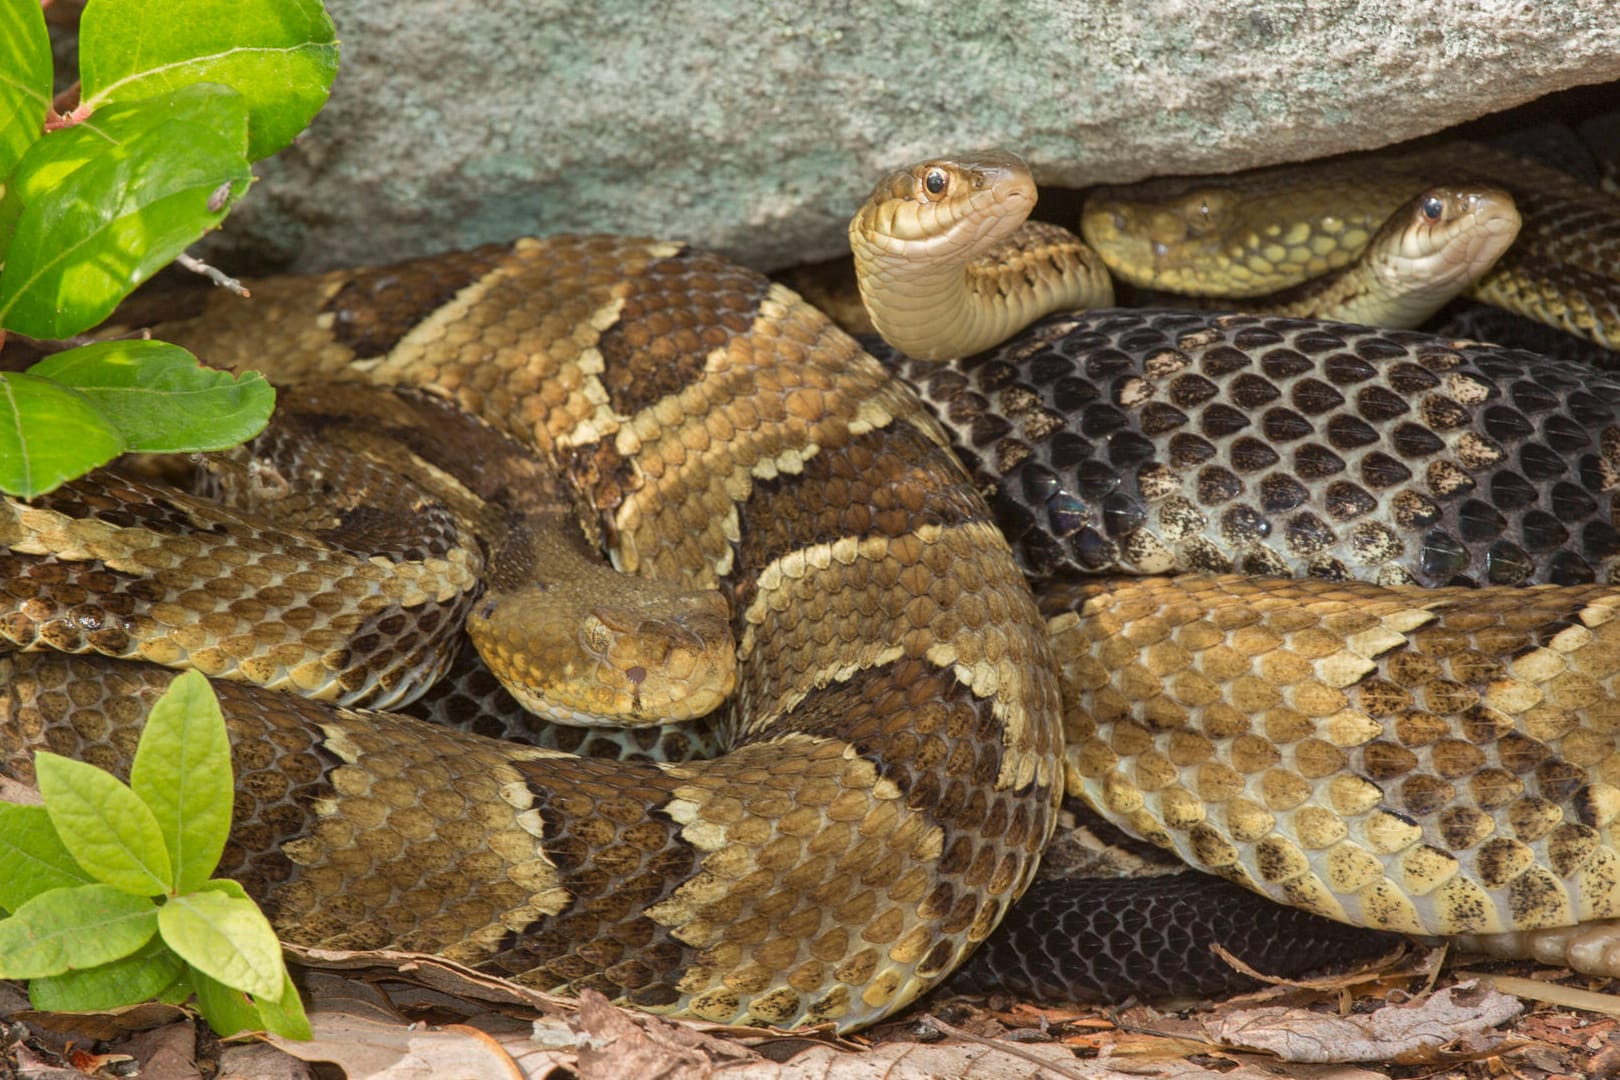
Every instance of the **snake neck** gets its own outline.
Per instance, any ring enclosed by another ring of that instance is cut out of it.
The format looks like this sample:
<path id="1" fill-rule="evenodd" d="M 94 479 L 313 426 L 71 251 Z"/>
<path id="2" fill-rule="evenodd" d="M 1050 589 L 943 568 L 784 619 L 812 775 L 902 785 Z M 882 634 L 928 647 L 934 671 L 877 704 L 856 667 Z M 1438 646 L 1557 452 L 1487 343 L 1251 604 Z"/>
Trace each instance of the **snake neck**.
<path id="1" fill-rule="evenodd" d="M 967 262 L 918 256 L 909 249 L 894 251 L 852 231 L 852 244 L 858 265 L 863 267 L 863 297 L 876 331 L 895 348 L 918 359 L 943 360 L 969 355 L 994 347 L 1042 316 L 1061 310 L 1108 306 L 1113 302 L 1112 282 L 1104 265 L 1080 239 L 1061 227 L 1043 222 L 1027 222 L 1006 240 Z"/>

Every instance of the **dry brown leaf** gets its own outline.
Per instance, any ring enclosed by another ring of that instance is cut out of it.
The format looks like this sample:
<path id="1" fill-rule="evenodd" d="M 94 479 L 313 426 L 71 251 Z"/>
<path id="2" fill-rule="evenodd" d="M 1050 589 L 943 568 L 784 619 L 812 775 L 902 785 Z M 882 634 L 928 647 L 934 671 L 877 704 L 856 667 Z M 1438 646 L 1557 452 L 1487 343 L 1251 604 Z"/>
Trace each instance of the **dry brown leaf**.
<path id="1" fill-rule="evenodd" d="M 137 1033 L 129 1041 L 128 1045 L 133 1057 L 139 1064 L 140 1075 L 150 1077 L 161 1077 L 167 1080 L 192 1080 L 201 1076 L 196 1059 L 196 1025 L 188 1019 Z"/>
<path id="2" fill-rule="evenodd" d="M 1415 1061 L 1432 1060 L 1438 1048 L 1471 1036 L 1481 1036 L 1518 1015 L 1523 1007 L 1516 998 L 1469 983 L 1446 988 L 1406 1004 L 1385 1006 L 1371 1013 L 1341 1016 L 1301 1009 L 1275 1007 L 1234 1011 L 1205 1022 L 1210 1035 L 1223 1044 L 1270 1052 L 1289 1062 Z M 1495 1032 L 1490 1038 L 1499 1041 L 1507 1037 Z"/>
<path id="3" fill-rule="evenodd" d="M 583 1080 L 705 1080 L 717 1068 L 733 1069 L 762 1060 L 756 1054 L 739 1045 L 701 1033 L 691 1027 L 650 1017 L 631 1017 L 597 992 L 585 991 L 580 996 L 579 1009 L 569 1026 L 576 1032 L 578 1049 L 577 1070 Z"/>
<path id="4" fill-rule="evenodd" d="M 1578 1009 L 1610 1016 L 1620 1016 L 1620 995 L 1594 992 L 1543 981 L 1515 976 L 1494 974 L 1481 976 L 1480 983 L 1520 998 L 1573 1009 Z"/>
<path id="5" fill-rule="evenodd" d="M 15 1056 L 16 1075 L 31 1080 L 84 1080 L 84 1074 L 77 1069 L 57 1065 L 36 1054 L 28 1045 L 19 1044 L 11 1048 L 9 1053 Z M 5 1064 L 9 1067 L 11 1063 L 6 1060 Z"/>
<path id="6" fill-rule="evenodd" d="M 421 986 L 443 997 L 418 998 L 418 1002 L 430 1000 L 441 1014 L 459 1012 L 459 1020 L 485 1027 L 492 1007 L 500 1016 L 521 1016 L 526 1024 L 536 1016 L 555 1017 L 566 1024 L 579 1010 L 578 999 L 542 993 L 436 956 L 388 950 L 366 951 L 319 950 L 283 945 L 290 959 L 301 967 L 329 974 L 340 982 L 354 980 L 358 985 L 351 991 L 356 998 L 373 997 L 386 1002 L 389 1011 L 413 998 L 404 985 Z M 732 1039 L 749 1046 L 783 1041 L 819 1043 L 842 1049 L 856 1049 L 858 1045 L 836 1036 L 830 1025 L 785 1031 L 683 1020 L 683 1025 L 702 1033 Z M 345 995 L 341 987 L 327 985 L 315 1007 L 325 1009 L 329 999 L 335 1007 L 331 1011 L 373 1013 L 339 1000 Z M 434 1016 L 435 1023 L 448 1022 L 444 1016 Z M 646 1014 L 627 1014 L 640 1018 Z"/>
<path id="7" fill-rule="evenodd" d="M 545 1076 L 554 1069 L 570 1067 L 573 1055 L 533 1048 L 522 1035 L 498 1039 L 466 1026 L 432 1029 L 383 1022 L 344 1014 L 315 1011 L 309 1016 L 315 1039 L 302 1042 L 269 1035 L 268 1040 L 281 1050 L 305 1061 L 335 1063 L 353 1080 L 418 1080 L 426 1076 L 459 1076 L 527 1078 Z"/>
<path id="8" fill-rule="evenodd" d="M 1208 1053 L 1218 1048 L 1205 1039 L 1184 1039 L 1176 1036 L 1122 1031 L 1109 1038 L 1099 1040 L 1096 1045 L 1110 1057 L 1149 1061 L 1174 1059 L 1188 1056 Z"/>
<path id="9" fill-rule="evenodd" d="M 1056 1044 L 967 1043 L 954 1041 L 929 1045 L 890 1043 L 860 1054 L 843 1054 L 818 1046 L 779 1066 L 751 1066 L 742 1071 L 719 1074 L 725 1080 L 740 1076 L 751 1080 L 926 1080 L 947 1076 L 956 1080 L 1279 1080 L 1274 1065 L 1237 1055 L 1208 1066 L 1181 1059 L 1130 1062 L 1077 1058 L 1070 1048 Z M 1385 1080 L 1382 1074 L 1341 1066 L 1302 1066 L 1289 1072 L 1290 1080 Z"/>
<path id="10" fill-rule="evenodd" d="M 20 1009 L 14 1014 L 15 1018 L 35 1027 L 85 1041 L 114 1041 L 126 1035 L 180 1021 L 190 1023 L 190 1014 L 176 1006 L 150 1002 L 101 1012 L 69 1013 L 40 1012 L 29 1009 Z"/>
<path id="11" fill-rule="evenodd" d="M 306 968 L 342 973 L 351 977 L 375 981 L 393 977 L 424 985 L 455 997 L 487 1004 L 523 1005 L 536 1011 L 570 1015 L 576 1005 L 572 999 L 541 993 L 515 983 L 482 973 L 437 956 L 391 950 L 351 951 L 302 948 L 284 944 L 284 950 L 290 959 Z"/>

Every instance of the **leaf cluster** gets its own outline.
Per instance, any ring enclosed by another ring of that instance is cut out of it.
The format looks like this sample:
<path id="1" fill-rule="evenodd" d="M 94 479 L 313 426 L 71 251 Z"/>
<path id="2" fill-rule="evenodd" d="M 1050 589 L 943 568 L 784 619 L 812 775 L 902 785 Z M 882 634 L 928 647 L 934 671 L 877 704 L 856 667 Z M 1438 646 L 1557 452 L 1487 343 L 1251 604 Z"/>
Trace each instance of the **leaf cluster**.
<path id="1" fill-rule="evenodd" d="M 299 1039 L 311 1035 L 299 998 L 287 973 L 274 931 L 237 882 L 211 878 L 229 834 L 233 789 L 228 736 L 217 700 L 204 676 L 192 671 L 178 676 L 150 712 L 133 760 L 128 786 L 97 767 L 40 750 L 34 761 L 43 807 L 0 802 L 0 906 L 14 914 L 0 921 L 0 978 L 29 979 L 32 1005 L 44 1010 L 100 1010 L 155 998 L 179 1002 L 195 993 L 202 1014 L 221 1035 L 259 1028 Z"/>
<path id="2" fill-rule="evenodd" d="M 132 290 L 223 219 L 253 181 L 250 163 L 277 151 L 305 127 L 325 101 L 338 62 L 334 28 L 319 0 L 89 0 L 80 23 L 81 103 L 63 118 L 53 114 L 50 45 L 39 0 L 0 0 L 0 329 L 41 339 L 67 339 L 100 323 Z M 129 450 L 196 451 L 232 445 L 262 429 L 274 397 L 261 378 L 236 387 L 226 423 L 216 428 L 195 394 L 220 392 L 223 384 L 195 364 L 177 365 L 175 350 L 149 353 L 127 346 L 66 361 L 83 380 L 41 386 L 54 373 L 33 369 L 25 376 L 0 374 L 0 429 L 11 429 L 0 445 L 0 490 L 30 498 Z M 143 419 L 131 430 L 128 410 L 110 415 L 83 387 L 117 381 L 127 402 L 144 393 Z M 122 366 L 115 372 L 92 372 L 113 358 Z"/>

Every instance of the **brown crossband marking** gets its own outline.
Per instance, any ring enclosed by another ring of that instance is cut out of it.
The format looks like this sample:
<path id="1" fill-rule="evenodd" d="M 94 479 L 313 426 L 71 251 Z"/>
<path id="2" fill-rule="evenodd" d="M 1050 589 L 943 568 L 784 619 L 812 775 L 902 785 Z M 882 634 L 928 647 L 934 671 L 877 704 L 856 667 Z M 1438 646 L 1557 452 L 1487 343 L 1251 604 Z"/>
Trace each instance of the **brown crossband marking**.
<path id="1" fill-rule="evenodd" d="M 1620 816 L 1620 792 L 1611 782 L 1620 744 L 1614 730 L 1594 731 L 1570 711 L 1600 693 L 1590 675 L 1620 670 L 1612 621 L 1589 606 L 1610 587 L 1528 591 L 1392 590 L 1359 583 L 1183 578 L 1074 588 L 1076 622 L 1053 622 L 1060 635 L 1081 634 L 1087 645 L 1058 643 L 1080 722 L 1070 730 L 1070 765 L 1104 804 L 1130 815 L 1136 828 L 1217 872 L 1326 914 L 1408 932 L 1498 931 L 1604 917 L 1615 907 L 1616 857 L 1601 839 Z M 1294 816 L 1295 840 L 1272 830 L 1284 813 Z M 1263 724 L 1267 754 L 1255 754 L 1250 730 Z M 1271 775 L 1280 760 L 1295 770 L 1286 784 Z M 1355 679 L 1324 678 L 1341 665 Z M 1320 822 L 1315 800 L 1333 811 Z"/>
<path id="2" fill-rule="evenodd" d="M 475 413 L 536 457 L 538 478 L 513 468 L 489 438 L 435 457 L 433 436 L 456 425 L 402 399 L 356 424 L 327 395 L 313 440 L 363 445 L 403 430 L 404 476 L 442 482 L 427 502 L 408 495 L 394 512 L 432 526 L 417 542 L 392 537 L 386 513 L 350 490 L 333 505 L 309 495 L 303 535 L 342 528 L 348 540 L 293 550 L 291 526 L 246 527 L 247 514 L 171 501 L 196 521 L 153 529 L 115 498 L 116 527 L 7 503 L 0 542 L 82 550 L 87 575 L 129 565 L 165 586 L 149 599 L 161 659 L 301 685 L 336 672 L 334 693 L 394 695 L 402 677 L 347 673 L 377 658 L 416 654 L 418 640 L 454 621 L 477 587 L 508 598 L 506 569 L 541 602 L 562 580 L 540 572 L 542 547 L 602 541 L 622 567 L 676 588 L 727 583 L 761 603 L 738 616 L 738 692 L 722 714 L 732 748 L 702 765 L 602 764 L 380 713 L 263 703 L 255 693 L 222 692 L 249 787 L 264 799 L 239 819 L 232 854 L 281 932 L 296 943 L 428 950 L 548 989 L 596 988 L 624 1002 L 722 1021 L 866 1025 L 929 989 L 991 928 L 1031 876 L 1057 800 L 1057 696 L 1045 639 L 1029 593 L 976 493 L 908 392 L 821 315 L 763 277 L 669 243 L 565 235 L 395 268 L 253 284 L 256 303 L 173 329 L 201 355 L 269 366 L 272 380 L 410 389 Z M 123 710 L 105 746 L 79 738 L 74 701 L 20 729 L 0 699 L 6 770 L 50 738 L 87 758 L 126 755 L 146 705 Z M 280 481 L 313 473 L 269 457 L 232 466 L 271 501 L 292 500 Z M 435 700 L 481 710 L 498 692 L 460 671 L 459 689 Z M 635 660 L 627 674 L 639 687 L 668 656 Z M 467 519 L 471 542 L 438 520 L 440 505 Z M 615 599 L 649 589 L 624 573 L 611 579 Z M 49 604 L 72 602 L 74 582 L 51 580 Z M 336 548 L 369 544 L 384 549 L 360 559 Z M 284 766 L 291 782 L 280 789 L 268 770 Z M 496 714 L 485 727 L 524 732 Z"/>
<path id="3" fill-rule="evenodd" d="M 708 354 L 750 331 L 770 284 L 768 280 L 709 254 L 689 251 L 676 257 L 652 262 L 627 283 L 617 321 L 603 333 L 598 346 L 604 363 L 601 379 L 616 413 L 629 416 L 664 398 L 677 394 L 701 376 Z"/>
<path id="4" fill-rule="evenodd" d="M 682 972 L 698 960 L 695 952 L 645 913 L 665 898 L 696 869 L 698 853 L 680 838 L 680 828 L 655 809 L 670 799 L 677 782 L 651 765 L 583 760 L 567 763 L 523 763 L 519 766 L 544 826 L 542 848 L 567 899 L 561 908 L 525 925 L 515 925 L 482 968 L 544 990 L 577 992 L 587 988 L 649 1008 L 669 1008 L 681 998 L 676 985 Z"/>
<path id="5" fill-rule="evenodd" d="M 885 427 L 873 429 L 808 458 L 800 471 L 754 482 L 748 500 L 739 508 L 739 566 L 760 568 L 797 549 L 849 538 L 900 537 L 926 526 L 954 526 L 984 519 L 984 505 L 961 487 L 961 468 L 948 452 L 909 423 L 897 420 Z M 744 586 L 738 595 L 738 607 L 746 607 L 751 591 Z"/>
<path id="6" fill-rule="evenodd" d="M 444 254 L 393 266 L 355 271 L 324 305 L 323 311 L 332 316 L 331 333 L 335 341 L 353 351 L 355 359 L 362 360 L 385 355 L 428 314 L 440 307 L 464 287 L 485 275 L 510 250 L 511 244 L 490 244 L 469 251 Z"/>

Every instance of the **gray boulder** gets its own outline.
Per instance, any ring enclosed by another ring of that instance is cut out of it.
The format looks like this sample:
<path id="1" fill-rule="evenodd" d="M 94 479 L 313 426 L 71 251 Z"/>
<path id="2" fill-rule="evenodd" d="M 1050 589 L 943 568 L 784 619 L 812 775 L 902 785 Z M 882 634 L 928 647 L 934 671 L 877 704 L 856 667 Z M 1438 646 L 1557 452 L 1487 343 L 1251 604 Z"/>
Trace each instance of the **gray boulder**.
<path id="1" fill-rule="evenodd" d="M 932 153 L 998 144 L 1025 154 L 1043 183 L 1077 186 L 1164 174 L 1229 170 L 1382 145 L 1429 133 L 1566 88 L 1620 79 L 1620 5 L 1611 0 L 1480 0 L 1463 6 L 1363 0 L 1255 4 L 1254 0 L 1049 0 L 1021 5 L 855 0 L 676 0 L 619 4 L 329 0 L 344 48 L 333 99 L 298 143 L 261 167 L 263 178 L 208 249 L 230 268 L 308 270 L 389 260 L 534 232 L 606 231 L 691 239 L 767 269 L 840 253 L 847 218 L 883 170 Z"/>

